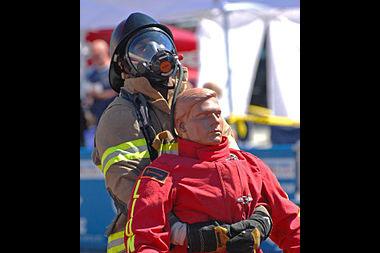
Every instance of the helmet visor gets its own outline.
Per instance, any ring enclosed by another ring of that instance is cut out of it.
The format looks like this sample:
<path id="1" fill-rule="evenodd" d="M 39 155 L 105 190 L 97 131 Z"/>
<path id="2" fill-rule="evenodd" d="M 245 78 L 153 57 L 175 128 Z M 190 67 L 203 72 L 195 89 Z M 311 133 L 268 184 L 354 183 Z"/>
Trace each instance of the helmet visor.
<path id="1" fill-rule="evenodd" d="M 126 54 L 134 68 L 137 69 L 137 65 L 142 62 L 150 63 L 153 57 L 160 51 L 166 51 L 171 52 L 175 55 L 176 51 L 172 41 L 166 34 L 160 31 L 155 30 L 151 31 L 147 31 L 139 34 L 130 41 L 127 46 L 126 50 Z"/>

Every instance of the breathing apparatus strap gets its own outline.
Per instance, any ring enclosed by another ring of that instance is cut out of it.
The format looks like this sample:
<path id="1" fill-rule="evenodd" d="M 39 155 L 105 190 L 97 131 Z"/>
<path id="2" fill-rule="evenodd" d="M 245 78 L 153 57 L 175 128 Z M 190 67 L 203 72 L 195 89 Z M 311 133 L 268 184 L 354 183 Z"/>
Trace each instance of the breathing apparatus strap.
<path id="1" fill-rule="evenodd" d="M 177 80 L 177 82 L 174 90 L 173 95 L 171 106 L 171 111 L 170 115 L 171 123 L 171 131 L 174 137 L 175 137 L 179 136 L 176 134 L 175 127 L 174 116 L 176 101 L 179 91 L 182 90 L 183 71 L 183 68 L 179 60 L 177 60 L 177 63 L 176 63 L 179 69 L 180 73 L 179 77 Z"/>
<path id="2" fill-rule="evenodd" d="M 151 161 L 155 160 L 158 156 L 158 152 L 151 146 L 155 137 L 156 134 L 151 123 L 148 111 L 149 104 L 148 104 L 146 99 L 143 94 L 139 93 L 131 94 L 121 89 L 120 96 L 132 103 L 134 105 L 137 116 L 137 119 L 139 123 L 140 128 L 146 140 L 148 145 L 147 145 L 150 156 Z"/>

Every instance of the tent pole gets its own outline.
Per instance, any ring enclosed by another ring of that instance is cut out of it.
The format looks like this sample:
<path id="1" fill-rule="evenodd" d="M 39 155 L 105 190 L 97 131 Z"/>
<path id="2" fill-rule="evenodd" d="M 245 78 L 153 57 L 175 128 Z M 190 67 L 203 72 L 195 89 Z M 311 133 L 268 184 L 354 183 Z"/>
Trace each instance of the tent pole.
<path id="1" fill-rule="evenodd" d="M 219 1 L 222 14 L 223 22 L 223 26 L 225 42 L 225 50 L 227 66 L 227 85 L 228 95 L 229 113 L 230 115 L 233 111 L 232 95 L 231 78 L 230 58 L 229 49 L 229 11 L 225 9 L 225 2 L 226 1 L 223 0 Z"/>

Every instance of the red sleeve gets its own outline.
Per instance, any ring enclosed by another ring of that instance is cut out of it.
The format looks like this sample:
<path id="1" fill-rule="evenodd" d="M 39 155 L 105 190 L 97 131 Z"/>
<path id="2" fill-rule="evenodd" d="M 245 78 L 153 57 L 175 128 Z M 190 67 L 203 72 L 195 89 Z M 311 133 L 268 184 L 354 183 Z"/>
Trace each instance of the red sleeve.
<path id="1" fill-rule="evenodd" d="M 162 253 L 169 252 L 170 240 L 170 226 L 167 218 L 172 206 L 172 202 L 170 198 L 170 194 L 172 185 L 172 181 L 168 172 L 152 165 L 146 167 L 134 186 L 128 210 L 128 221 L 126 225 L 124 240 L 127 251 L 131 253 L 136 252 L 141 252 L 148 253 L 158 252 Z"/>
<path id="2" fill-rule="evenodd" d="M 272 229 L 270 237 L 285 253 L 300 253 L 300 224 L 299 207 L 291 201 L 289 199 L 285 191 L 283 190 L 274 174 L 264 162 L 257 158 L 257 163 L 262 176 L 262 199 L 258 202 L 264 205 L 269 211 L 271 215 L 273 223 Z"/>

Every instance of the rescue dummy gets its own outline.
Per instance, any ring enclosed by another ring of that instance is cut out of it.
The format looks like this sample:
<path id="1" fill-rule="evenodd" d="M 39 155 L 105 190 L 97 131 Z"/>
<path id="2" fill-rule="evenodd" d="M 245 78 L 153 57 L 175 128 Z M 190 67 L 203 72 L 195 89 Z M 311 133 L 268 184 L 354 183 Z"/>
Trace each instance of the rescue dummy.
<path id="1" fill-rule="evenodd" d="M 104 175 L 106 187 L 115 204 L 117 212 L 113 221 L 108 227 L 106 234 L 108 238 L 107 253 L 125 252 L 123 240 L 124 230 L 127 220 L 127 209 L 133 186 L 144 167 L 163 153 L 177 153 L 177 144 L 170 142 L 173 138 L 168 131 L 172 129 L 171 118 L 171 106 L 174 95 L 179 93 L 188 87 L 186 68 L 181 66 L 171 31 L 166 27 L 147 15 L 140 13 L 134 13 L 118 24 L 111 35 L 110 50 L 111 61 L 109 71 L 109 79 L 111 88 L 119 94 L 101 115 L 96 131 L 92 159 Z M 182 235 L 187 233 L 187 224 L 179 221 L 175 216 L 170 215 L 172 224 L 173 235 Z M 224 121 L 223 132 L 230 137 L 231 128 Z M 237 148 L 232 136 L 229 144 Z M 173 243 L 176 243 L 177 239 L 173 236 Z M 181 237 L 179 241 L 184 241 Z"/>
<path id="2" fill-rule="evenodd" d="M 128 221 L 125 231 L 125 243 L 127 252 L 246 252 L 261 252 L 260 245 L 262 241 L 269 237 L 286 253 L 300 252 L 300 228 L 299 207 L 290 201 L 274 175 L 264 162 L 250 153 L 229 148 L 227 138 L 223 133 L 223 122 L 220 109 L 215 92 L 207 89 L 197 88 L 186 90 L 177 98 L 174 117 L 175 128 L 178 133 L 178 154 L 163 154 L 146 167 L 135 184 L 128 211 Z M 180 221 L 197 226 L 188 225 L 186 241 L 183 245 L 170 245 L 172 233 L 168 213 L 173 213 Z"/>

